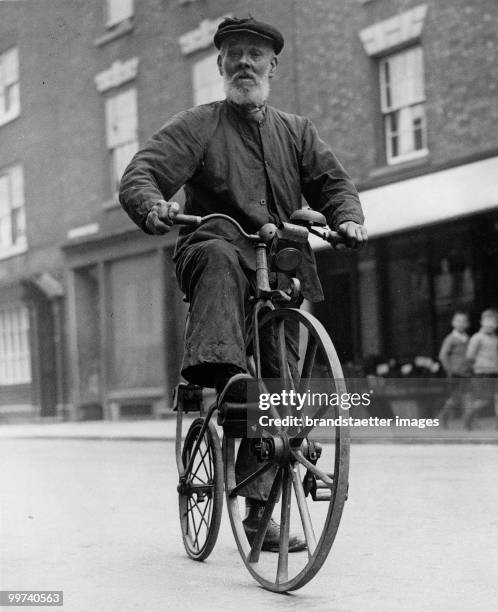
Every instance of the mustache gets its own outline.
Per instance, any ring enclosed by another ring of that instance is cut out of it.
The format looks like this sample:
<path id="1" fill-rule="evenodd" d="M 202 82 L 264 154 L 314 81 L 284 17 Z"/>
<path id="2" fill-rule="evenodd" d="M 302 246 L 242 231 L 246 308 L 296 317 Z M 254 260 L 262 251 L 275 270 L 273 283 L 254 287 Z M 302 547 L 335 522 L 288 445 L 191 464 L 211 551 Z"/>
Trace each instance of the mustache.
<path id="1" fill-rule="evenodd" d="M 257 81 L 257 78 L 255 74 L 251 72 L 246 70 L 242 70 L 234 74 L 231 79 L 232 81 L 238 78 L 250 78 L 254 80 L 255 81 Z"/>

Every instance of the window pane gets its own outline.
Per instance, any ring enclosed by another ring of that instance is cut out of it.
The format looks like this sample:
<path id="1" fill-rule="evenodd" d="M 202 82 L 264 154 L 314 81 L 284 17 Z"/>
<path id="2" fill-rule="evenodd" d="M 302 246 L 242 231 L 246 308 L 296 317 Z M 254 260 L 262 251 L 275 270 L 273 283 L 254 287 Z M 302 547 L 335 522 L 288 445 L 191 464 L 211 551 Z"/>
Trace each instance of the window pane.
<path id="1" fill-rule="evenodd" d="M 386 143 L 387 153 L 388 159 L 399 155 L 399 149 L 398 142 L 399 144 L 398 125 L 398 112 L 393 112 L 385 117 Z"/>
<path id="2" fill-rule="evenodd" d="M 381 110 L 384 115 L 384 123 L 387 163 L 394 163 L 408 159 L 419 151 L 424 151 L 426 147 L 426 128 L 424 112 L 424 86 L 423 55 L 421 47 L 415 47 L 394 54 L 381 60 L 379 64 L 379 69 L 381 96 Z"/>
<path id="3" fill-rule="evenodd" d="M 31 379 L 29 343 L 29 319 L 28 312 L 25 306 L 19 305 L 20 306 L 3 307 L 0 311 L 0 385 L 29 383 Z"/>
<path id="4" fill-rule="evenodd" d="M 1 56 L 2 62 L 3 83 L 4 87 L 6 87 L 15 83 L 19 81 L 19 73 L 18 52 L 17 47 L 6 52 Z"/>
<path id="5" fill-rule="evenodd" d="M 225 96 L 223 84 L 223 80 L 219 73 L 216 60 L 217 54 L 213 54 L 195 63 L 193 67 L 193 79 L 194 101 L 195 105 L 203 104 L 218 100 L 223 100 Z"/>
<path id="6" fill-rule="evenodd" d="M 17 243 L 25 238 L 25 213 L 23 208 L 19 208 L 17 209 L 13 209 L 12 214 L 12 239 L 14 244 Z"/>
<path id="7" fill-rule="evenodd" d="M 13 167 L 9 170 L 10 177 L 11 191 L 11 197 L 10 206 L 13 208 L 19 208 L 24 206 L 24 194 L 23 175 L 22 166 L 18 165 Z"/>
<path id="8" fill-rule="evenodd" d="M 107 25 L 113 25 L 133 16 L 133 0 L 107 0 Z"/>
<path id="9" fill-rule="evenodd" d="M 12 245 L 11 232 L 11 226 L 10 217 L 0 218 L 0 253 L 2 248 L 10 247 Z"/>
<path id="10" fill-rule="evenodd" d="M 20 110 L 19 89 L 19 66 L 18 49 L 14 48 L 0 55 L 0 121 L 4 122 L 12 119 L 18 116 Z"/>
<path id="11" fill-rule="evenodd" d="M 381 88 L 382 95 L 381 102 L 383 111 L 393 110 L 422 101 L 424 96 L 423 56 L 421 47 L 417 47 L 393 55 L 380 62 Z"/>
<path id="12" fill-rule="evenodd" d="M 115 190 L 118 190 L 120 181 L 125 169 L 138 149 L 138 141 L 134 141 L 115 148 L 113 152 L 113 181 Z"/>
<path id="13" fill-rule="evenodd" d="M 25 243 L 25 217 L 23 187 L 23 181 L 22 166 L 14 166 L 6 171 L 4 175 L 0 176 L 0 249 L 7 248 L 20 243 Z"/>
<path id="14" fill-rule="evenodd" d="M 0 177 L 0 220 L 10 214 L 10 202 L 9 175 L 5 174 Z"/>
<path id="15" fill-rule="evenodd" d="M 399 111 L 399 115 L 400 153 L 402 155 L 414 151 L 412 116 L 412 111 L 410 107 L 404 108 Z"/>
<path id="16" fill-rule="evenodd" d="M 133 88 L 120 93 L 107 99 L 106 106 L 107 147 L 112 148 L 137 139 L 137 98 L 136 89 Z"/>
<path id="17" fill-rule="evenodd" d="M 18 109 L 20 101 L 19 98 L 19 84 L 17 83 L 7 87 L 5 91 L 4 106 L 6 113 L 13 113 Z"/>
<path id="18" fill-rule="evenodd" d="M 388 246 L 388 284 L 389 296 L 388 303 L 390 328 L 388 333 L 389 349 L 389 357 L 409 357 L 432 354 L 430 280 L 426 240 L 424 236 L 412 236 L 392 238 Z"/>

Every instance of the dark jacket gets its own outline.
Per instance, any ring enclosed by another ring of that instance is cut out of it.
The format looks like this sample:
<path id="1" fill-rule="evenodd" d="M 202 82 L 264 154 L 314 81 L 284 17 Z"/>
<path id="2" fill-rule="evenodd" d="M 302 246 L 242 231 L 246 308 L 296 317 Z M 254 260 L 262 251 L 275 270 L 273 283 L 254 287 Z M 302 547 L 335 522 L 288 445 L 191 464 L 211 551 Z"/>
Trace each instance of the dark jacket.
<path id="1" fill-rule="evenodd" d="M 259 122 L 252 121 L 232 104 L 222 101 L 196 107 L 176 115 L 159 130 L 132 159 L 123 176 L 120 188 L 120 203 L 133 221 L 146 232 L 145 222 L 148 211 L 158 199 L 170 200 L 180 187 L 184 185 L 186 194 L 185 213 L 199 215 L 219 212 L 227 214 L 238 220 L 247 232 L 254 232 L 266 222 L 288 221 L 291 214 L 302 206 L 302 194 L 312 208 L 323 213 L 333 229 L 345 221 L 363 222 L 361 207 L 355 187 L 327 144 L 322 141 L 310 120 L 267 107 L 264 119 Z M 253 247 L 241 239 L 235 229 L 222 220 L 196 229 L 183 227 L 180 231 L 175 254 L 176 259 L 181 258 L 183 250 L 190 244 L 213 237 L 223 237 L 239 246 L 244 265 L 254 270 Z M 308 246 L 304 251 L 305 259 L 297 274 L 302 282 L 303 296 L 315 302 L 323 299 L 312 250 Z"/>

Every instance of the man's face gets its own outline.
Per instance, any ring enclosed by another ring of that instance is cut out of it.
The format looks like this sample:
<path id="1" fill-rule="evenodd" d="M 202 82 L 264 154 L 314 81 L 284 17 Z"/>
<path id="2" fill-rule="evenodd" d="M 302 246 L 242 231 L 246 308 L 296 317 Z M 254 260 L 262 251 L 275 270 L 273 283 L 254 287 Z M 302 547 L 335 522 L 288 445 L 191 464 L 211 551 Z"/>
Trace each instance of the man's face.
<path id="1" fill-rule="evenodd" d="M 269 79 L 273 77 L 278 62 L 271 43 L 263 38 L 249 34 L 238 34 L 230 37 L 224 42 L 218 60 L 219 70 L 224 79 L 225 91 L 228 99 L 238 104 L 253 105 L 259 106 L 265 102 L 269 93 Z"/>

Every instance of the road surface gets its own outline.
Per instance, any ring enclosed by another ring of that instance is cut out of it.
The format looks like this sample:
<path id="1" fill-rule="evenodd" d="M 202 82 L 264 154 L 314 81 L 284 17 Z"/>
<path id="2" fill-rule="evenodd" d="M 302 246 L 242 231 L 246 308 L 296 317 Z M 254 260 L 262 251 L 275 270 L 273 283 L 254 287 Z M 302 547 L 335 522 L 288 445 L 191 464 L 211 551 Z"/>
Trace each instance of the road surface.
<path id="1" fill-rule="evenodd" d="M 498 447 L 489 445 L 353 445 L 350 495 L 331 555 L 315 580 L 291 595 L 278 595 L 263 590 L 250 578 L 237 554 L 225 512 L 218 544 L 210 558 L 202 564 L 189 561 L 183 551 L 177 517 L 176 472 L 171 441 L 25 440 L 0 440 L 0 589 L 64 589 L 64 609 L 72 612 L 165 611 L 326 610 L 331 612 L 450 611 L 495 612 L 498 604 Z"/>

